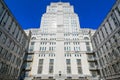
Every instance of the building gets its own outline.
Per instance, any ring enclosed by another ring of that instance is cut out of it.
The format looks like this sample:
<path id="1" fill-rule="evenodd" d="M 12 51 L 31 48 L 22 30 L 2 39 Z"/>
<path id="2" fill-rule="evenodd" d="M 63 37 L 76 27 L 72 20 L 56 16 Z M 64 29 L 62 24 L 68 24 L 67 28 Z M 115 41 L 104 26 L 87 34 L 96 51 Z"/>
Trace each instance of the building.
<path id="1" fill-rule="evenodd" d="M 33 60 L 33 53 L 29 53 L 28 50 L 30 48 L 27 48 L 27 51 L 24 56 L 23 61 L 21 68 L 21 71 L 19 76 L 19 80 L 24 80 L 25 74 L 25 72 L 30 70 L 30 67 L 27 67 L 30 61 L 31 63 Z M 29 41 L 30 43 L 31 35 L 31 31 L 25 31 L 26 34 L 29 35 Z M 29 43 L 27 44 L 29 45 Z M 28 46 L 28 47 L 29 47 L 30 46 Z"/>
<path id="2" fill-rule="evenodd" d="M 25 74 L 26 76 L 25 72 L 30 72 L 31 70 L 30 64 L 32 63 L 33 59 L 33 54 L 35 53 L 30 52 L 32 53 L 26 53 L 25 55 L 23 64 L 21 69 L 20 78 L 18 79 L 23 80 L 24 80 Z"/>
<path id="3" fill-rule="evenodd" d="M 56 3 L 52 3 L 48 6 L 47 7 L 46 13 L 44 13 L 41 20 L 41 24 L 40 28 L 36 29 L 29 29 L 24 31 L 28 32 L 26 31 L 31 31 L 31 38 L 29 46 L 29 53 L 32 53 L 30 58 L 32 59 L 31 61 L 27 61 L 26 66 L 25 75 L 25 79 L 23 80 L 72 80 L 70 79 L 79 80 L 88 80 L 86 79 L 93 80 L 98 80 L 99 78 L 99 73 L 96 66 L 95 60 L 93 60 L 93 63 L 89 61 L 88 60 L 88 55 L 94 55 L 94 53 L 92 53 L 91 36 L 94 34 L 95 30 L 89 29 L 81 29 L 80 26 L 78 16 L 75 12 L 74 14 L 74 7 L 69 4 L 70 3 L 57 2 Z M 94 68 L 91 70 L 92 66 Z M 94 58 L 94 57 L 95 56 L 91 57 Z"/>
<path id="4" fill-rule="evenodd" d="M 104 20 L 101 24 L 97 31 L 95 33 L 92 38 L 93 49 L 97 57 L 97 60 L 101 76 L 100 76 L 102 80 L 120 80 L 120 0 L 116 0 L 116 3 L 115 4 L 110 11 Z"/>
<path id="5" fill-rule="evenodd" d="M 30 37 L 26 35 L 26 34 L 22 29 L 21 27 L 12 14 L 6 5 L 3 0 L 0 0 L 0 80 L 18 80 L 21 70 L 21 68 L 23 61 L 24 56 L 28 48 L 29 41 Z"/>
<path id="6" fill-rule="evenodd" d="M 99 80 L 100 79 L 100 76 L 99 76 L 100 73 L 98 68 L 98 63 L 97 62 L 96 56 L 94 52 L 89 52 L 87 53 L 87 59 L 89 64 L 89 69 L 92 76 L 92 77 L 90 80 Z M 97 78 L 96 77 L 97 77 Z M 89 80 L 89 79 L 88 79 Z"/>

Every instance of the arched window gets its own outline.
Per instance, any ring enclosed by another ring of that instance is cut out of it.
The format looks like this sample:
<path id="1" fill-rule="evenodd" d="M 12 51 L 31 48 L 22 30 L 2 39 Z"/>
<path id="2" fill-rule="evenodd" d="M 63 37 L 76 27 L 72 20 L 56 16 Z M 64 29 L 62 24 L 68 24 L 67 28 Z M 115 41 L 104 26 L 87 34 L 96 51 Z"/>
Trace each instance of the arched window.
<path id="1" fill-rule="evenodd" d="M 33 40 L 34 40 L 37 38 L 35 37 L 30 38 Z"/>
<path id="2" fill-rule="evenodd" d="M 89 40 L 89 38 L 88 37 L 84 37 L 84 40 Z"/>

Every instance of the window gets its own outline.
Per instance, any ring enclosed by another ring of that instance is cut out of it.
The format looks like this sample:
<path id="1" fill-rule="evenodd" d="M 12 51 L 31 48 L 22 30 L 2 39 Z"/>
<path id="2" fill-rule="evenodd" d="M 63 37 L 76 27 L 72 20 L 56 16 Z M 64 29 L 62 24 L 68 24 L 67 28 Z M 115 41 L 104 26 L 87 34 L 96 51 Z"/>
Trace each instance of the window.
<path id="1" fill-rule="evenodd" d="M 117 12 L 120 17 L 120 11 L 117 6 L 115 9 Z"/>
<path id="2" fill-rule="evenodd" d="M 12 35 L 14 35 L 17 24 L 18 23 L 13 22 L 12 29 L 14 30 L 10 33 L 12 33 Z"/>
<path id="3" fill-rule="evenodd" d="M 75 54 L 75 57 L 80 57 L 82 55 L 80 54 Z"/>
<path id="4" fill-rule="evenodd" d="M 97 77 L 97 72 L 96 71 L 92 71 L 92 73 L 91 71 L 92 77 Z"/>
<path id="5" fill-rule="evenodd" d="M 16 56 L 14 54 L 11 59 L 11 62 L 14 63 L 15 59 Z"/>
<path id="6" fill-rule="evenodd" d="M 2 39 L 2 43 L 4 44 L 6 42 L 7 38 L 5 34 L 3 34 Z"/>
<path id="7" fill-rule="evenodd" d="M 89 62 L 89 64 L 90 68 L 95 67 L 95 63 L 93 62 Z"/>
<path id="8" fill-rule="evenodd" d="M 25 72 L 25 77 L 28 77 L 29 75 L 29 71 Z"/>
<path id="9" fill-rule="evenodd" d="M 34 40 L 37 38 L 35 37 L 30 38 L 33 40 Z"/>
<path id="10" fill-rule="evenodd" d="M 86 42 L 86 45 L 89 45 L 89 42 Z"/>
<path id="11" fill-rule="evenodd" d="M 82 70 L 81 63 L 81 59 L 77 59 L 77 63 L 78 73 L 81 74 L 82 74 Z"/>
<path id="12" fill-rule="evenodd" d="M 92 55 L 88 55 L 88 59 L 93 59 L 94 56 Z"/>
<path id="13" fill-rule="evenodd" d="M 45 57 L 45 54 L 39 54 L 39 57 Z"/>
<path id="14" fill-rule="evenodd" d="M 14 48 L 14 42 L 12 42 L 10 46 L 10 49 L 13 50 Z"/>
<path id="15" fill-rule="evenodd" d="M 112 57 L 111 53 L 108 53 L 108 54 L 109 59 L 108 57 L 109 61 L 112 61 Z"/>
<path id="16" fill-rule="evenodd" d="M 42 65 L 43 63 L 43 59 L 39 59 L 39 65 Z"/>
<path id="17" fill-rule="evenodd" d="M 27 62 L 26 65 L 26 67 L 24 68 L 29 69 L 30 68 L 31 62 Z"/>
<path id="18" fill-rule="evenodd" d="M 32 59 L 32 55 L 28 55 L 27 58 L 28 60 Z"/>
<path id="19" fill-rule="evenodd" d="M 3 73 L 4 72 L 4 68 L 5 64 L 2 62 L 0 62 L 0 73 Z"/>
<path id="20" fill-rule="evenodd" d="M 71 80 L 73 78 L 71 77 L 67 77 L 67 80 Z"/>
<path id="21" fill-rule="evenodd" d="M 51 47 L 49 47 L 49 51 L 51 51 Z"/>
<path id="22" fill-rule="evenodd" d="M 54 61 L 54 59 L 50 59 L 50 65 L 53 65 Z"/>
<path id="23" fill-rule="evenodd" d="M 0 62 L 0 72 L 2 68 L 3 63 L 2 65 L 2 62 Z"/>
<path id="24" fill-rule="evenodd" d="M 20 54 L 20 48 L 18 46 L 17 53 L 18 54 Z"/>
<path id="25" fill-rule="evenodd" d="M 84 40 L 89 40 L 89 38 L 88 37 L 84 37 Z"/>
<path id="26" fill-rule="evenodd" d="M 36 42 L 31 42 L 31 45 L 34 45 L 35 43 Z"/>
<path id="27" fill-rule="evenodd" d="M 101 59 L 102 65 L 105 65 L 104 59 L 103 58 Z"/>
<path id="28" fill-rule="evenodd" d="M 116 50 L 112 50 L 112 53 L 114 57 L 118 57 L 119 55 L 119 54 Z"/>
<path id="29" fill-rule="evenodd" d="M 64 47 L 64 51 L 66 51 L 66 47 Z"/>
<path id="30" fill-rule="evenodd" d="M 110 30 L 113 31 L 113 29 L 109 21 L 107 21 L 109 26 Z"/>
<path id="31" fill-rule="evenodd" d="M 40 51 L 42 51 L 42 47 L 40 47 Z"/>
<path id="32" fill-rule="evenodd" d="M 81 59 L 77 59 L 77 65 L 81 65 Z"/>
<path id="33" fill-rule="evenodd" d="M 115 14 L 114 12 L 112 15 L 111 13 L 111 18 L 112 18 L 117 28 L 119 25 L 120 25 L 116 15 Z"/>
<path id="34" fill-rule="evenodd" d="M 34 46 L 30 46 L 29 51 L 33 51 L 34 50 Z"/>
<path id="35" fill-rule="evenodd" d="M 120 36 L 120 31 L 118 31 L 118 35 Z"/>
<path id="36" fill-rule="evenodd" d="M 14 52 L 18 52 L 17 51 L 18 46 L 16 44 L 14 47 Z"/>
<path id="37" fill-rule="evenodd" d="M 18 74 L 18 69 L 16 68 L 14 68 L 14 76 L 17 76 Z"/>
<path id="38" fill-rule="evenodd" d="M 71 65 L 70 60 L 71 59 L 66 59 L 67 71 L 67 73 L 71 73 L 71 68 L 70 63 Z"/>
<path id="39" fill-rule="evenodd" d="M 52 49 L 53 52 L 53 47 L 51 47 Z"/>
<path id="40" fill-rule="evenodd" d="M 70 65 L 70 59 L 66 59 L 66 64 L 69 65 Z"/>
<path id="41" fill-rule="evenodd" d="M 21 63 L 21 59 L 19 58 L 17 58 L 16 63 L 17 66 L 20 66 Z"/>
<path id="42" fill-rule="evenodd" d="M 49 66 L 49 73 L 53 73 L 53 66 Z"/>
<path id="43" fill-rule="evenodd" d="M 119 52 L 120 54 L 120 47 L 117 47 L 117 49 Z"/>
<path id="44" fill-rule="evenodd" d="M 0 30 L 0 38 L 2 34 L 2 33 Z"/>
<path id="45" fill-rule="evenodd" d="M 86 46 L 87 51 L 91 51 L 91 50 L 90 46 Z"/>
<path id="46" fill-rule="evenodd" d="M 49 53 L 50 58 L 51 57 L 54 57 L 56 55 L 53 53 Z"/>
<path id="47" fill-rule="evenodd" d="M 8 38 L 7 45 L 8 49 L 9 48 L 11 43 L 13 42 L 9 39 Z"/>
<path id="48" fill-rule="evenodd" d="M 13 43 L 12 49 L 13 51 L 15 47 L 15 43 Z"/>
<path id="49" fill-rule="evenodd" d="M 38 74 L 41 74 L 42 72 L 42 66 L 38 66 Z"/>
<path id="50" fill-rule="evenodd" d="M 53 80 L 53 77 L 49 77 L 49 80 Z"/>
<path id="51" fill-rule="evenodd" d="M 119 68 L 120 71 L 120 62 L 117 63 L 117 64 Z"/>
<path id="52" fill-rule="evenodd" d="M 7 12 L 6 12 L 3 19 L 1 24 L 4 26 L 5 25 L 7 21 L 9 16 Z"/>
<path id="53" fill-rule="evenodd" d="M 3 58 L 6 58 L 6 56 L 8 52 L 8 51 L 4 49 Z"/>
<path id="54" fill-rule="evenodd" d="M 13 22 L 13 19 L 8 26 L 8 30 L 10 30 L 12 26 Z"/>
<path id="55" fill-rule="evenodd" d="M 82 68 L 80 67 L 78 67 L 78 73 L 81 74 L 82 74 Z"/>
<path id="56" fill-rule="evenodd" d="M 12 54 L 13 53 L 8 53 L 7 56 L 6 56 L 8 61 L 10 61 Z"/>
<path id="57" fill-rule="evenodd" d="M 49 73 L 53 73 L 53 71 L 54 59 L 50 59 L 49 66 Z"/>
<path id="58" fill-rule="evenodd" d="M 0 55 L 3 49 L 0 45 Z"/>
<path id="59" fill-rule="evenodd" d="M 2 4 L 0 2 L 0 16 L 1 16 L 4 10 L 4 8 Z"/>
<path id="60" fill-rule="evenodd" d="M 38 68 L 38 74 L 41 74 L 42 73 L 43 63 L 43 59 L 39 59 Z"/>
<path id="61" fill-rule="evenodd" d="M 71 73 L 71 67 L 69 66 L 67 66 L 67 73 Z"/>

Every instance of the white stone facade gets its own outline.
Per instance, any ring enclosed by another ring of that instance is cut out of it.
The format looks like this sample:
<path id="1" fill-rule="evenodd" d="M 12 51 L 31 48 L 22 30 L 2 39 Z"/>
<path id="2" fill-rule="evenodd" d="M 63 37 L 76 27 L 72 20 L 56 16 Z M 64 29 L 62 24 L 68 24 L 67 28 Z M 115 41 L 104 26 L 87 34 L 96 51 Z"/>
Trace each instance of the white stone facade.
<path id="1" fill-rule="evenodd" d="M 27 66 L 30 67 L 31 67 L 29 71 L 26 71 L 26 75 L 25 80 L 29 80 L 33 79 L 33 78 L 37 80 L 44 79 L 53 79 L 57 80 L 74 79 L 86 79 L 92 76 L 92 75 L 89 69 L 89 64 L 87 58 L 87 52 L 92 52 L 91 37 L 95 31 L 96 30 L 88 29 L 81 29 L 80 26 L 78 16 L 74 11 L 73 6 L 69 6 L 71 5 L 68 3 L 56 2 L 58 3 L 51 3 L 50 6 L 47 6 L 47 10 L 45 14 L 43 14 L 41 22 L 41 25 L 39 29 L 30 29 L 25 31 L 31 31 L 32 33 L 32 35 L 29 47 L 29 52 L 33 52 L 34 53 L 33 58 L 33 62 L 32 62 Z M 96 77 L 98 77 L 97 75 L 99 74 L 95 73 Z"/>

